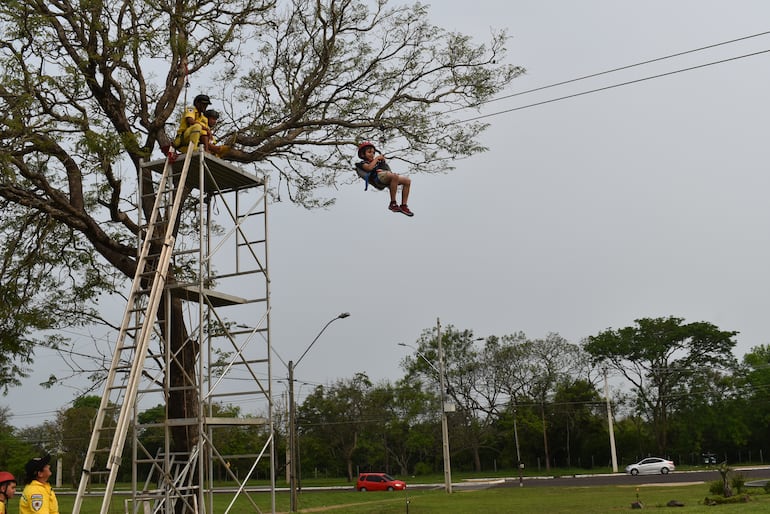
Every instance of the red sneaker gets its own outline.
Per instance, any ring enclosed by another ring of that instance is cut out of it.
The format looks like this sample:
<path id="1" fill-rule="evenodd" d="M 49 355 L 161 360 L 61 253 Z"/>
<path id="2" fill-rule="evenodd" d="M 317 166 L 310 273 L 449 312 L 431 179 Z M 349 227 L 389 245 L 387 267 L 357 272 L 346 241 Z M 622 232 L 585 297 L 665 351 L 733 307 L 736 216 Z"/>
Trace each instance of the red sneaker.
<path id="1" fill-rule="evenodd" d="M 401 204 L 400 208 L 400 212 L 410 217 L 414 216 L 414 213 L 408 208 L 407 204 Z"/>
<path id="2" fill-rule="evenodd" d="M 392 211 L 395 212 L 402 212 L 402 210 L 397 203 L 398 202 L 392 201 L 391 201 L 388 208 Z"/>

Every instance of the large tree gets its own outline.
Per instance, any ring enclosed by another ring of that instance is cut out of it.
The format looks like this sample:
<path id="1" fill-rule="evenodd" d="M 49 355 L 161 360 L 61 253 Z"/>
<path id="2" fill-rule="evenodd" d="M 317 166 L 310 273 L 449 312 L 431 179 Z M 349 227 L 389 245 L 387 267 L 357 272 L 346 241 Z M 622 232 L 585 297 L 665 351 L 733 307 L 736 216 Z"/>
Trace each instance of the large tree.
<path id="1" fill-rule="evenodd" d="M 605 408 L 594 385 L 583 379 L 565 379 L 556 386 L 548 430 L 557 436 L 552 455 L 555 461 L 568 467 L 577 466 L 588 467 L 595 455 L 608 454 L 605 429 L 607 422 Z M 601 464 L 610 460 L 608 456 Z M 601 443 L 597 445 L 597 439 L 601 439 Z"/>
<path id="2" fill-rule="evenodd" d="M 539 406 L 543 441 L 543 447 L 546 469 L 550 469 L 551 463 L 551 455 L 548 434 L 549 430 L 547 421 L 549 417 L 546 411 L 556 392 L 559 384 L 574 378 L 584 371 L 582 367 L 584 360 L 579 346 L 571 343 L 557 333 L 549 333 L 545 338 L 528 341 L 522 345 L 524 352 L 518 354 L 524 359 L 523 366 L 526 371 L 523 377 L 529 377 L 523 384 L 523 394 Z"/>
<path id="3" fill-rule="evenodd" d="M 616 370 L 631 383 L 637 402 L 637 409 L 651 421 L 655 435 L 659 454 L 664 455 L 668 448 L 668 420 L 672 407 L 680 401 L 683 386 L 702 376 L 705 370 L 718 369 L 732 369 L 736 363 L 732 351 L 736 343 L 733 338 L 738 332 L 720 330 L 713 324 L 706 322 L 685 323 L 682 318 L 670 317 L 666 318 L 645 318 L 636 320 L 635 325 L 616 330 L 608 329 L 584 341 L 584 348 L 592 357 L 595 362 L 605 364 Z"/>
<path id="4" fill-rule="evenodd" d="M 444 399 L 455 406 L 456 412 L 448 415 L 448 422 L 452 424 L 451 451 L 456 454 L 465 451 L 469 452 L 475 471 L 481 471 L 481 450 L 493 437 L 492 431 L 493 415 L 497 411 L 502 391 L 495 375 L 489 372 L 493 367 L 487 360 L 492 354 L 489 346 L 496 346 L 497 338 L 491 338 L 492 343 L 476 344 L 482 338 L 475 338 L 471 330 L 459 330 L 450 324 L 441 328 L 441 340 L 444 364 L 446 390 Z M 438 341 L 435 328 L 424 329 L 418 341 L 415 355 L 405 358 L 402 364 L 407 373 L 407 380 L 416 379 L 431 384 L 429 390 L 439 396 L 437 389 L 440 383 Z M 443 406 L 437 401 L 440 413 Z"/>
<path id="5" fill-rule="evenodd" d="M 323 441 L 327 455 L 345 464 L 348 482 L 352 481 L 354 477 L 353 468 L 354 454 L 358 449 L 363 432 L 369 427 L 378 425 L 386 421 L 380 412 L 381 405 L 373 405 L 370 400 L 373 385 L 365 373 L 357 373 L 352 379 L 340 380 L 328 387 L 318 386 L 298 409 L 298 431 L 300 439 L 313 438 Z"/>
<path id="6" fill-rule="evenodd" d="M 31 363 L 36 344 L 65 344 L 55 337 L 49 341 L 38 331 L 102 321 L 96 303 L 101 294 L 124 291 L 127 277 L 133 277 L 137 266 L 135 196 L 140 180 L 145 194 L 140 207 L 150 219 L 152 180 L 139 163 L 167 142 L 183 106 L 196 93 L 208 93 L 223 113 L 221 136 L 235 146 L 232 157 L 258 172 L 279 175 L 293 200 L 308 206 L 329 204 L 324 187 L 348 180 L 355 144 L 363 138 L 385 138 L 402 166 L 426 172 L 448 169 L 452 159 L 484 150 L 476 139 L 484 124 L 462 122 L 462 108 L 480 105 L 511 82 L 523 69 L 503 63 L 507 34 L 494 32 L 488 44 L 475 44 L 470 38 L 430 25 L 428 7 L 419 4 L 388 6 L 386 0 L 212 0 L 130 1 L 6 0 L 0 6 L 0 108 L 0 231 L 3 243 L 0 282 L 0 346 L 7 358 L 0 362 L 0 386 L 16 383 Z M 189 343 L 180 300 L 172 300 L 168 314 L 159 311 L 159 319 L 175 328 L 168 340 L 181 368 L 193 366 L 198 347 Z M 175 390 L 169 403 L 171 417 L 184 417 L 197 400 Z M 183 376 L 184 370 L 170 370 L 173 376 Z M 184 447 L 184 436 L 174 440 Z"/>
<path id="7" fill-rule="evenodd" d="M 76 489 L 87 451 L 89 440 L 88 436 L 93 430 L 93 420 L 100 404 L 100 398 L 96 396 L 84 396 L 77 399 L 70 408 L 57 411 L 56 422 L 61 431 L 61 441 L 58 449 L 60 453 L 59 458 L 64 458 L 67 464 L 72 486 Z M 108 445 L 110 441 L 101 441 L 103 445 Z"/>
<path id="8" fill-rule="evenodd" d="M 738 397 L 751 405 L 745 411 L 744 418 L 748 418 L 747 422 L 752 429 L 752 438 L 751 442 L 761 447 L 765 443 L 770 440 L 770 345 L 764 344 L 752 348 L 743 356 L 742 365 L 736 381 L 738 388 Z"/>

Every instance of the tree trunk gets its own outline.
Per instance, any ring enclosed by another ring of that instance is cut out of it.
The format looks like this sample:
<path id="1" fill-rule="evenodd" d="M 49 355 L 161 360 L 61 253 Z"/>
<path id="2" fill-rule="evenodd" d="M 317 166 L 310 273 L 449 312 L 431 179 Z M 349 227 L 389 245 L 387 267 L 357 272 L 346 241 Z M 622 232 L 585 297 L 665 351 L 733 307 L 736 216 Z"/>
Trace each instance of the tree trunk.
<path id="1" fill-rule="evenodd" d="M 188 338 L 188 331 L 185 325 L 181 299 L 171 299 L 171 307 L 170 334 L 165 335 L 173 357 L 168 371 L 170 388 L 168 400 L 168 413 L 169 419 L 194 419 L 198 417 L 199 411 L 199 396 L 196 365 L 200 346 L 199 341 Z M 198 436 L 197 425 L 184 425 L 172 428 L 172 435 L 173 439 L 172 450 L 176 452 L 190 452 L 198 442 Z"/>
<path id="2" fill-rule="evenodd" d="M 358 435 L 356 431 L 353 436 L 353 442 L 346 453 L 346 460 L 347 468 L 348 482 L 352 482 L 354 477 L 353 472 L 353 455 L 357 447 L 357 439 Z"/>
<path id="3" fill-rule="evenodd" d="M 478 444 L 474 444 L 472 449 L 473 451 L 474 469 L 477 473 L 481 471 L 481 464 L 479 446 Z"/>
<path id="4" fill-rule="evenodd" d="M 549 471 L 550 469 L 550 457 L 548 444 L 547 429 L 545 413 L 544 403 L 541 403 L 541 414 L 543 434 L 546 470 Z"/>

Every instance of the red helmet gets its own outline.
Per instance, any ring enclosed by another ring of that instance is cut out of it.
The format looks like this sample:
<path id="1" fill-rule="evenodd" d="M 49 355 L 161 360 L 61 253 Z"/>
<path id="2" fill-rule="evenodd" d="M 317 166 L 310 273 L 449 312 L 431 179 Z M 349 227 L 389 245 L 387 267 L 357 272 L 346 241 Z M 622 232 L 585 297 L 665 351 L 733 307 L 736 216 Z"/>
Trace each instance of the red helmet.
<path id="1" fill-rule="evenodd" d="M 16 482 L 16 480 L 14 476 L 10 473 L 6 471 L 0 471 L 0 484 L 8 482 Z"/>
<path id="2" fill-rule="evenodd" d="M 358 147 L 358 154 L 359 158 L 363 159 L 364 157 L 363 153 L 366 148 L 371 147 L 375 149 L 376 152 L 376 148 L 375 146 L 372 142 L 368 141 L 363 141 L 365 142 L 360 143 Z"/>

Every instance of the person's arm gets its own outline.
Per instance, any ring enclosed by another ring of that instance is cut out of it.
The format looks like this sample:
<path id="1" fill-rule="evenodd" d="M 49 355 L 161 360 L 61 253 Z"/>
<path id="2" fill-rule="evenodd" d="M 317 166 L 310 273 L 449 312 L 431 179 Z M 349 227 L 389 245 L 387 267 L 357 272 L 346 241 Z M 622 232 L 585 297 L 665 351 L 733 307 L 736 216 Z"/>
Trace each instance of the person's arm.
<path id="1" fill-rule="evenodd" d="M 364 162 L 361 167 L 368 172 L 374 170 L 380 163 L 385 161 L 385 157 L 382 155 L 377 155 L 373 160 L 368 162 Z"/>
<path id="2" fill-rule="evenodd" d="M 187 108 L 183 116 L 183 121 L 185 121 L 187 126 L 188 127 L 195 123 L 195 110 L 190 108 Z"/>

